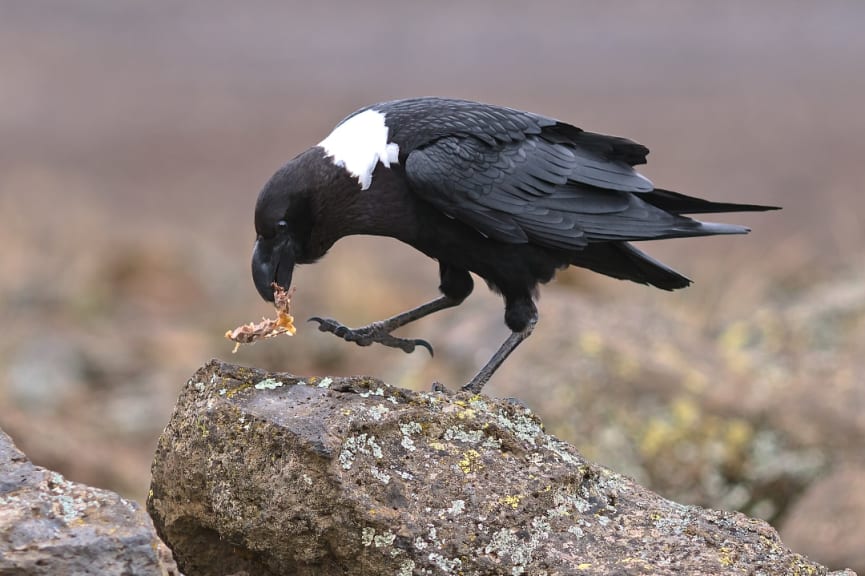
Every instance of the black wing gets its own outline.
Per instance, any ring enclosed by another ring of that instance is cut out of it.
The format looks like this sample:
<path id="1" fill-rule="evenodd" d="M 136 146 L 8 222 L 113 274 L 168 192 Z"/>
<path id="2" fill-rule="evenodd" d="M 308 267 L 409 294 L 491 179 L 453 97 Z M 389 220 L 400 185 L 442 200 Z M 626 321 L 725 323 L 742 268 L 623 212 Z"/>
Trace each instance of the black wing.
<path id="1" fill-rule="evenodd" d="M 555 248 L 580 249 L 593 240 L 634 240 L 724 232 L 715 225 L 711 231 L 698 222 L 653 206 L 635 195 L 653 190 L 652 184 L 633 169 L 633 165 L 644 162 L 648 149 L 629 140 L 596 134 L 534 114 L 463 101 L 421 99 L 377 105 L 398 128 L 391 130 L 391 139 L 400 145 L 401 157 L 410 184 L 419 195 L 450 216 L 468 224 L 490 238 L 509 243 L 531 242 Z M 741 227 L 730 227 L 729 231 L 743 232 Z"/>

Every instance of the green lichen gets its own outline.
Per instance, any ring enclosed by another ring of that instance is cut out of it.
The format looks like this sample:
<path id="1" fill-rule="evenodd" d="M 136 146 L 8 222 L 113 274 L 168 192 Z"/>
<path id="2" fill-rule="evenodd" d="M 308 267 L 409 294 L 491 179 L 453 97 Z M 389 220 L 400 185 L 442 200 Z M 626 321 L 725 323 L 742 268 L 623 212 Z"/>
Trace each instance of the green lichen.
<path id="1" fill-rule="evenodd" d="M 391 477 L 390 475 L 376 466 L 372 466 L 370 470 L 372 475 L 381 482 L 386 485 L 390 483 Z"/>
<path id="2" fill-rule="evenodd" d="M 510 572 L 514 576 L 525 574 L 527 565 L 532 562 L 535 549 L 539 546 L 541 541 L 548 537 L 551 529 L 550 524 L 541 518 L 534 518 L 531 523 L 531 527 L 528 531 L 527 538 L 521 538 L 516 535 L 517 530 L 513 528 L 503 528 L 495 532 L 487 545 L 477 550 L 479 554 L 491 555 L 501 561 L 506 558 L 503 564 L 507 563 L 511 568 Z"/>
<path id="3" fill-rule="evenodd" d="M 402 447 L 409 451 L 415 451 L 416 449 L 413 439 L 410 437 L 414 434 L 418 434 L 423 430 L 420 424 L 416 422 L 407 422 L 399 425 L 402 434 L 401 445 Z"/>
<path id="4" fill-rule="evenodd" d="M 446 574 L 456 574 L 462 567 L 462 561 L 458 558 L 447 558 L 440 554 L 436 553 L 430 553 L 428 557 L 429 560 Z"/>
<path id="5" fill-rule="evenodd" d="M 465 507 L 465 501 L 461 499 L 452 500 L 450 508 L 447 511 L 449 515 L 455 516 L 460 514 L 464 511 Z"/>
<path id="6" fill-rule="evenodd" d="M 471 397 L 468 402 L 469 406 L 476 411 L 485 413 L 489 412 L 489 407 L 483 396 L 478 394 Z"/>
<path id="7" fill-rule="evenodd" d="M 369 415 L 376 421 L 380 421 L 384 415 L 388 413 L 390 409 L 382 405 L 378 404 L 368 408 Z"/>
<path id="8" fill-rule="evenodd" d="M 273 378 L 267 378 L 257 382 L 254 386 L 254 388 L 260 390 L 272 390 L 277 388 L 283 386 L 283 382 Z"/>
<path id="9" fill-rule="evenodd" d="M 363 398 L 367 398 L 372 395 L 379 396 L 385 396 L 385 389 L 380 386 L 373 390 L 371 389 L 364 392 L 359 393 L 359 396 Z"/>
<path id="10" fill-rule="evenodd" d="M 395 576 L 412 576 L 415 566 L 414 561 L 410 560 L 406 560 L 401 563 L 399 568 Z"/>
<path id="11" fill-rule="evenodd" d="M 483 439 L 485 435 L 481 430 L 467 430 L 460 426 L 456 426 L 447 429 L 444 434 L 443 438 L 447 441 L 457 441 L 470 444 L 479 444 Z"/>
<path id="12" fill-rule="evenodd" d="M 552 452 L 564 462 L 571 465 L 577 466 L 581 463 L 579 459 L 570 454 L 568 444 L 552 437 L 549 437 L 544 447 L 548 450 Z"/>
<path id="13" fill-rule="evenodd" d="M 396 535 L 392 532 L 388 530 L 381 534 L 375 535 L 373 539 L 373 545 L 377 548 L 381 548 L 388 547 L 392 546 L 394 541 L 395 541 Z"/>
<path id="14" fill-rule="evenodd" d="M 536 419 L 524 414 L 517 414 L 510 416 L 502 410 L 499 410 L 497 416 L 498 423 L 501 427 L 511 431 L 517 438 L 534 446 L 536 445 L 536 438 L 544 434 L 543 429 Z M 525 411 L 530 415 L 530 411 Z"/>
<path id="15" fill-rule="evenodd" d="M 339 457 L 343 469 L 348 470 L 352 467 L 355 456 L 358 454 L 372 455 L 375 459 L 381 459 L 383 456 L 382 448 L 375 442 L 375 436 L 362 433 L 361 435 L 348 437 L 343 444 Z"/>

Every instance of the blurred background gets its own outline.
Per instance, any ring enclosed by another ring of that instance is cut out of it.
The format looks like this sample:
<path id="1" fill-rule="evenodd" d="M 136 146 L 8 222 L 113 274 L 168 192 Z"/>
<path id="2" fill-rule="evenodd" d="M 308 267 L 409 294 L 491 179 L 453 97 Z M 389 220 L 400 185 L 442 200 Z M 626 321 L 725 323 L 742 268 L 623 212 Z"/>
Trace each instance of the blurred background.
<path id="1" fill-rule="evenodd" d="M 369 374 L 413 389 L 428 389 L 434 379 L 455 388 L 473 374 L 506 335 L 501 302 L 480 283 L 468 303 L 405 329 L 403 334 L 432 340 L 437 358 L 382 348 L 357 349 L 300 322 L 298 334 L 232 352 L 224 330 L 273 313 L 253 289 L 249 271 L 253 207 L 259 188 L 281 164 L 324 137 L 348 112 L 377 101 L 424 94 L 468 98 L 545 113 L 588 129 L 630 137 L 653 149 L 645 174 L 661 187 L 718 200 L 783 205 L 783 212 L 720 217 L 754 227 L 751 236 L 667 241 L 640 246 L 696 280 L 689 290 L 667 293 L 570 269 L 542 291 L 539 327 L 484 390 L 490 395 L 518 397 L 543 418 L 549 430 L 597 460 L 678 501 L 741 511 L 773 522 L 789 546 L 831 566 L 865 569 L 865 245 L 862 135 L 865 131 L 865 3 L 853 1 L 607 2 L 388 2 L 39 1 L 3 0 L 0 11 L 0 425 L 37 464 L 143 501 L 155 442 L 185 381 L 210 357 L 305 375 Z M 393 240 L 343 239 L 321 263 L 296 270 L 293 309 L 298 320 L 321 314 L 358 326 L 436 296 L 437 264 Z"/>

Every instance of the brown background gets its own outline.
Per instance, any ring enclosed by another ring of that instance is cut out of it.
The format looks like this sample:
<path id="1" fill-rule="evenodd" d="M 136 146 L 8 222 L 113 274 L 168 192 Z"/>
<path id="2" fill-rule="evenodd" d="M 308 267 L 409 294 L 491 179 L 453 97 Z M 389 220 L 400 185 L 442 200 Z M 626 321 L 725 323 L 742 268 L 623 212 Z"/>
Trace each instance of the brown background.
<path id="1" fill-rule="evenodd" d="M 861 370 L 864 296 L 858 290 L 865 243 L 862 135 L 865 131 L 865 3 L 851 1 L 613 2 L 291 2 L 13 1 L 0 2 L 0 425 L 36 462 L 139 499 L 147 492 L 149 456 L 181 386 L 196 368 L 212 356 L 303 374 L 369 373 L 409 387 L 426 388 L 433 379 L 459 385 L 504 335 L 499 301 L 481 286 L 466 307 L 408 330 L 439 345 L 435 362 L 385 349 L 355 349 L 301 325 L 295 339 L 270 342 L 231 355 L 224 329 L 271 312 L 251 287 L 252 207 L 260 186 L 280 164 L 321 139 L 345 114 L 374 101 L 421 94 L 463 97 L 542 112 L 589 129 L 631 137 L 654 150 L 644 173 L 663 187 L 720 200 L 783 204 L 783 212 L 725 217 L 755 227 L 752 236 L 663 242 L 644 247 L 697 281 L 688 291 L 668 294 L 571 270 L 543 293 L 539 330 L 485 390 L 492 395 L 517 395 L 543 415 L 555 432 L 591 451 L 572 410 L 555 410 L 596 378 L 576 357 L 591 356 L 595 336 L 614 349 L 642 335 L 684 351 L 684 364 L 712 389 L 734 391 L 708 405 L 761 427 L 766 420 L 791 444 L 821 453 L 823 475 L 860 454 L 865 403 Z M 321 264 L 296 271 L 296 316 L 332 315 L 353 324 L 373 320 L 435 296 L 436 265 L 391 240 L 353 239 L 340 243 Z M 769 310 L 786 336 L 780 345 L 740 345 L 736 331 Z M 667 373 L 638 371 L 659 355 L 634 352 L 629 361 L 641 375 L 625 391 L 639 398 L 670 378 Z M 807 309 L 840 297 L 845 304 L 815 337 Z M 751 368 L 743 373 L 723 352 L 730 347 L 747 352 Z M 582 353 L 569 357 L 553 350 L 554 340 L 582 342 Z M 529 371 L 557 373 L 557 386 L 533 386 Z M 555 322 L 560 306 L 579 306 L 570 323 Z M 616 467 L 615 449 L 601 448 L 593 456 Z M 728 506 L 728 501 L 696 498 L 703 505 Z M 784 376 L 771 386 L 761 387 L 779 369 Z M 679 393 L 657 392 L 662 403 Z"/>

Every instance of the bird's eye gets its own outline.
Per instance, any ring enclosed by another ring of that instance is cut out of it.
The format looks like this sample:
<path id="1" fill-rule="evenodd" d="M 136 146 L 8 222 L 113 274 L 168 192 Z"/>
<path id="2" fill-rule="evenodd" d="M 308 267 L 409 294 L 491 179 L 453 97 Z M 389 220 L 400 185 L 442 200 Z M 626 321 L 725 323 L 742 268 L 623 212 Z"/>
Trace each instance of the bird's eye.
<path id="1" fill-rule="evenodd" d="M 276 227 L 277 233 L 283 233 L 287 232 L 288 228 L 288 222 L 285 220 L 281 220 L 276 223 Z"/>

